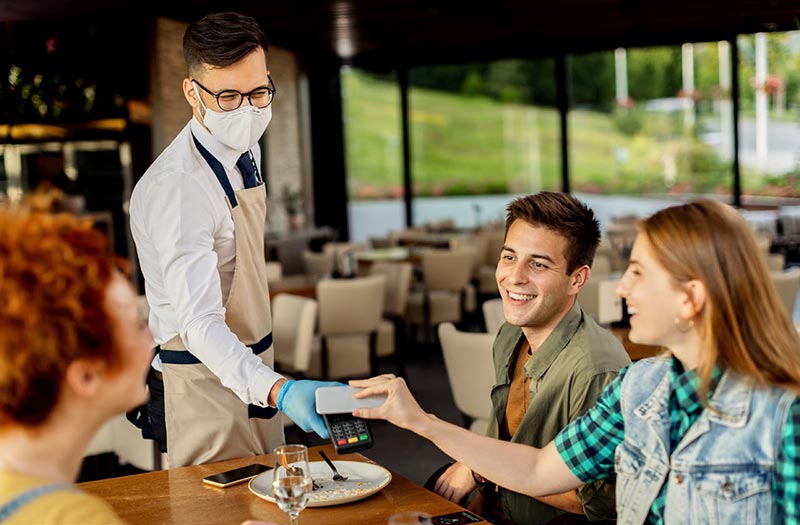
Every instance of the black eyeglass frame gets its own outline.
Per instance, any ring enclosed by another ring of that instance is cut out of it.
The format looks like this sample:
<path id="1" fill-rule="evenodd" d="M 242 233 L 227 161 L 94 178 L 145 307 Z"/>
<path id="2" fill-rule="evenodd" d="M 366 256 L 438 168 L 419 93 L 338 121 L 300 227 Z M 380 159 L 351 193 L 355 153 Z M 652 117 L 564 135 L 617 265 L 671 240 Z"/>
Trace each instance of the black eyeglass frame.
<path id="1" fill-rule="evenodd" d="M 254 106 L 263 109 L 270 106 L 277 91 L 274 83 L 270 75 L 268 73 L 268 85 L 260 86 L 247 93 L 243 93 L 237 90 L 230 89 L 226 89 L 216 93 L 208 89 L 195 79 L 191 80 L 210 95 L 214 97 L 217 105 L 223 112 L 234 111 L 240 108 L 246 96 L 249 103 Z M 223 94 L 235 94 L 239 96 L 239 102 L 234 108 L 226 109 L 221 106 L 219 99 Z M 269 94 L 269 100 L 265 106 L 255 106 L 252 102 L 251 97 L 254 93 L 264 89 L 266 89 Z"/>

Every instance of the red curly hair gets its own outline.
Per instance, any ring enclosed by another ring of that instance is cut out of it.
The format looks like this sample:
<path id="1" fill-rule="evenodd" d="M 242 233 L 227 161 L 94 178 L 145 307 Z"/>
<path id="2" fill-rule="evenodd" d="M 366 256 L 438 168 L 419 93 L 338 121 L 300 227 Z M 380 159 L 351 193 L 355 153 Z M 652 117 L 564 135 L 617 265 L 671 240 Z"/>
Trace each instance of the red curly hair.
<path id="1" fill-rule="evenodd" d="M 115 368 L 119 363 L 112 339 L 110 321 L 104 307 L 104 297 L 117 265 L 107 254 L 105 237 L 87 221 L 82 222 L 69 215 L 29 214 L 24 211 L 0 208 L 0 427 L 16 424 L 33 427 L 45 421 L 57 403 L 68 365 L 79 358 L 101 359 Z"/>

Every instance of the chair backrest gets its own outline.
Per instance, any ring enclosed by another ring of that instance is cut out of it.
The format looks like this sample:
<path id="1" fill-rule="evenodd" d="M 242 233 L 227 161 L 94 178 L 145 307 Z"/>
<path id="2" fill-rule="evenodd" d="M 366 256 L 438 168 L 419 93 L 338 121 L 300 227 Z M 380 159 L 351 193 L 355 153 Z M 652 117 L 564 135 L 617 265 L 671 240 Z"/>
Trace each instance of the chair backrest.
<path id="1" fill-rule="evenodd" d="M 267 280 L 269 283 L 276 282 L 281 280 L 283 276 L 283 271 L 281 262 L 276 261 L 267 261 L 266 264 L 267 276 Z"/>
<path id="2" fill-rule="evenodd" d="M 623 316 L 622 307 L 622 300 L 616 294 L 616 287 L 619 279 L 603 279 L 601 275 L 596 277 L 593 273 L 581 290 L 578 295 L 578 301 L 585 314 L 594 318 L 597 323 L 602 325 L 621 320 Z"/>
<path id="3" fill-rule="evenodd" d="M 794 308 L 800 283 L 800 267 L 792 267 L 780 272 L 770 272 L 771 279 L 776 290 L 790 317 L 793 317 Z"/>
<path id="4" fill-rule="evenodd" d="M 472 274 L 473 262 L 473 253 L 457 250 L 429 250 L 422 254 L 423 280 L 426 290 L 436 290 L 459 291 L 465 288 L 468 284 Z"/>
<path id="5" fill-rule="evenodd" d="M 480 266 L 483 266 L 487 258 L 488 242 L 488 238 L 483 235 L 471 235 L 464 237 L 457 237 L 450 241 L 449 246 L 452 249 L 463 249 L 471 252 L 473 259 L 473 266 L 472 275 L 477 277 Z"/>
<path id="6" fill-rule="evenodd" d="M 138 306 L 143 320 L 148 320 L 149 318 L 150 307 L 145 295 L 138 295 L 137 300 Z"/>
<path id="7" fill-rule="evenodd" d="M 322 252 L 320 253 L 305 249 L 302 253 L 302 256 L 305 272 L 307 274 L 318 278 L 324 276 L 330 275 L 334 272 L 335 257 L 332 252 Z"/>
<path id="8" fill-rule="evenodd" d="M 486 245 L 485 258 L 483 264 L 488 266 L 495 267 L 499 261 L 504 241 L 505 233 L 503 229 L 493 230 L 481 233 L 481 236 L 485 238 Z"/>
<path id="9" fill-rule="evenodd" d="M 412 281 L 413 265 L 408 262 L 389 262 L 379 261 L 372 264 L 370 268 L 370 275 L 384 275 L 386 278 L 386 286 L 385 301 L 383 311 L 385 315 L 390 317 L 397 316 L 402 316 L 405 312 Z"/>
<path id="10" fill-rule="evenodd" d="M 754 233 L 756 243 L 760 251 L 765 254 L 768 254 L 770 250 L 772 242 L 772 235 L 768 232 L 760 230 L 756 230 Z"/>
<path id="11" fill-rule="evenodd" d="M 785 255 L 781 253 L 770 253 L 766 255 L 766 259 L 768 271 L 773 272 L 779 272 L 784 270 L 785 264 Z"/>
<path id="12" fill-rule="evenodd" d="M 438 331 L 443 353 L 448 378 L 456 406 L 463 414 L 476 419 L 488 419 L 492 409 L 490 393 L 495 381 L 492 348 L 494 334 L 458 331 L 450 321 L 439 325 Z"/>
<path id="13" fill-rule="evenodd" d="M 273 325 L 273 342 L 275 350 L 275 363 L 290 371 L 304 372 L 308 370 L 310 363 L 314 339 L 318 307 L 317 301 L 311 298 L 285 293 L 281 293 L 274 297 L 271 304 Z"/>
<path id="14" fill-rule="evenodd" d="M 604 276 L 610 274 L 612 271 L 611 256 L 604 254 L 597 254 L 594 259 L 593 263 L 591 267 L 591 273 L 592 277 L 599 276 Z"/>
<path id="15" fill-rule="evenodd" d="M 318 282 L 316 289 L 317 300 L 319 304 L 319 334 L 323 336 L 343 334 L 365 334 L 376 330 L 382 318 L 386 285 L 386 277 L 382 275 L 374 275 L 366 277 L 349 279 L 324 279 Z"/>
<path id="16" fill-rule="evenodd" d="M 505 320 L 503 309 L 502 298 L 492 298 L 483 302 L 482 306 L 482 310 L 486 327 L 487 333 L 494 335 L 496 335 Z"/>

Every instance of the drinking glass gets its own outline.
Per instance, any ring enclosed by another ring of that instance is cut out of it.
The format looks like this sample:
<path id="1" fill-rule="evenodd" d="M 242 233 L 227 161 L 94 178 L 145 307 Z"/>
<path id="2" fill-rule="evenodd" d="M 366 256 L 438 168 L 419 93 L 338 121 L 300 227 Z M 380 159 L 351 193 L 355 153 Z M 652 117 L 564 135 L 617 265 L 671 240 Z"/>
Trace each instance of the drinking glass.
<path id="1" fill-rule="evenodd" d="M 424 512 L 414 511 L 405 511 L 403 512 L 397 513 L 390 516 L 387 525 L 411 525 L 430 524 L 432 523 L 432 519 L 431 515 Z"/>
<path id="2" fill-rule="evenodd" d="M 312 478 L 309 468 L 307 448 L 303 445 L 295 444 L 278 446 L 273 452 L 274 461 L 273 478 L 273 496 L 279 508 L 288 514 L 290 518 L 290 525 L 297 525 L 299 512 L 306 507 L 312 491 Z"/>

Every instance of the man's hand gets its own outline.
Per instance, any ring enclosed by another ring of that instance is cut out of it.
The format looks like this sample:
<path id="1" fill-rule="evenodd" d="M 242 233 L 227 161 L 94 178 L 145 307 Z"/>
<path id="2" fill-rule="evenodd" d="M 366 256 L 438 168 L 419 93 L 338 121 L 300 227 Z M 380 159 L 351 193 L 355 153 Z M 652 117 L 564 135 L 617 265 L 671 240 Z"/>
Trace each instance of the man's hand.
<path id="1" fill-rule="evenodd" d="M 459 504 L 463 499 L 478 487 L 472 475 L 472 470 L 457 461 L 447 469 L 437 480 L 435 486 L 435 492 L 453 502 Z"/>
<path id="2" fill-rule="evenodd" d="M 322 439 L 328 439 L 329 434 L 322 418 L 316 411 L 315 391 L 321 387 L 346 386 L 338 382 L 329 382 L 306 380 L 290 380 L 282 385 L 278 394 L 276 406 L 280 411 L 284 413 L 305 432 L 315 431 Z"/>

